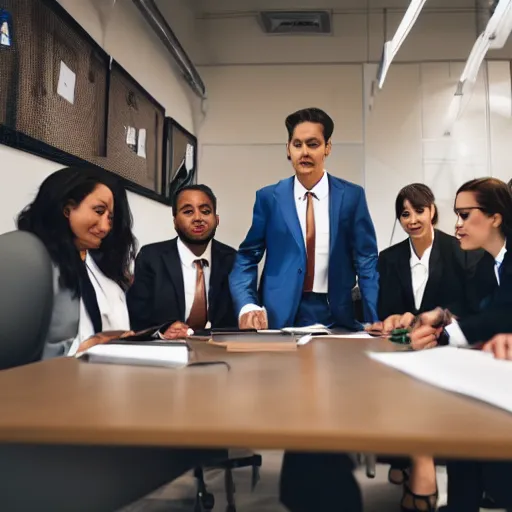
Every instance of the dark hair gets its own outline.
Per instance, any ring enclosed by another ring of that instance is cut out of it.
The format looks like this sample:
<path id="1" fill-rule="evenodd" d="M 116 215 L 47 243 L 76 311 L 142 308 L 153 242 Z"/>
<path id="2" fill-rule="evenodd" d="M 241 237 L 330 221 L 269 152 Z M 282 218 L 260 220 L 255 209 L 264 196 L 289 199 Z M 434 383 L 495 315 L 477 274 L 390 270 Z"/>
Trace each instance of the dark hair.
<path id="1" fill-rule="evenodd" d="M 69 225 L 69 221 L 63 213 L 67 205 L 78 205 L 100 184 L 107 186 L 112 192 L 114 199 L 114 208 L 112 229 L 102 242 L 100 248 L 90 252 L 103 273 L 125 289 L 130 285 L 130 266 L 135 256 L 136 244 L 132 231 L 133 221 L 125 190 L 115 178 L 104 171 L 93 168 L 69 167 L 56 171 L 44 180 L 33 202 L 23 209 L 17 219 L 18 229 L 31 232 L 40 238 L 47 248 L 52 259 L 60 270 L 60 284 L 74 292 L 75 296 L 80 296 L 79 277 L 83 263 L 74 242 L 74 235 Z"/>
<path id="2" fill-rule="evenodd" d="M 438 210 L 435 201 L 435 197 L 431 189 L 427 185 L 420 183 L 413 183 L 402 188 L 398 194 L 395 203 L 396 218 L 399 219 L 404 211 L 404 203 L 407 199 L 414 208 L 420 208 L 422 207 L 427 208 L 433 207 L 435 211 L 432 220 L 432 224 L 435 225 L 438 223 Z"/>
<path id="3" fill-rule="evenodd" d="M 463 184 L 457 191 L 457 195 L 462 192 L 473 192 L 479 207 L 481 207 L 484 213 L 490 216 L 496 214 L 501 214 L 502 218 L 501 231 L 507 237 L 512 236 L 512 194 L 508 185 L 504 182 L 496 178 L 487 177 L 471 180 Z"/>
<path id="4" fill-rule="evenodd" d="M 331 117 L 321 109 L 312 107 L 312 108 L 303 109 L 293 113 L 288 116 L 285 121 L 286 128 L 288 132 L 288 142 L 290 142 L 292 138 L 295 127 L 304 122 L 318 123 L 322 125 L 325 142 L 328 142 L 331 137 L 334 130 L 334 123 Z"/>
<path id="5" fill-rule="evenodd" d="M 508 188 L 512 190 L 512 179 L 510 179 L 507 184 L 507 186 L 510 187 Z"/>
<path id="6" fill-rule="evenodd" d="M 173 216 L 175 217 L 177 213 L 177 206 L 179 197 L 183 192 L 188 191 L 198 191 L 202 192 L 207 195 L 212 203 L 215 215 L 217 211 L 217 199 L 210 187 L 206 185 L 202 184 L 196 184 L 194 185 L 188 185 L 178 189 L 172 200 L 172 208 Z"/>

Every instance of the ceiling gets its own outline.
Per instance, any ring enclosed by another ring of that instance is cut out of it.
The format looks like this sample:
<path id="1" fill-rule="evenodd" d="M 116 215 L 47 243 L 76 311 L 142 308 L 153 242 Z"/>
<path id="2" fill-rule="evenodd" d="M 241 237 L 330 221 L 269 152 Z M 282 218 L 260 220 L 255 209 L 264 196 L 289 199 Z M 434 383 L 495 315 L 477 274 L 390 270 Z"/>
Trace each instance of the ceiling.
<path id="1" fill-rule="evenodd" d="M 192 4 L 197 14 L 220 14 L 224 12 L 234 12 L 239 13 L 266 10 L 300 10 L 304 9 L 352 10 L 379 10 L 384 8 L 399 9 L 406 9 L 411 0 L 193 0 Z M 477 1 L 481 4 L 482 0 L 428 0 L 423 9 L 474 9 Z"/>

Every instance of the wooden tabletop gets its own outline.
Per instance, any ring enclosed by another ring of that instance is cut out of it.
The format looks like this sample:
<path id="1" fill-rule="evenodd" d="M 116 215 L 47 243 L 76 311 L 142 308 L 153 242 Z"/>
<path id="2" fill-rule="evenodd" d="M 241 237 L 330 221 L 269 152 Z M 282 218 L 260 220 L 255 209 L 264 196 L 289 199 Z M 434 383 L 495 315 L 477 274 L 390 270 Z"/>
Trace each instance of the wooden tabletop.
<path id="1" fill-rule="evenodd" d="M 212 447 L 241 447 L 282 449 L 364 451 L 391 454 L 434 454 L 440 456 L 466 456 L 488 458 L 512 458 L 512 415 L 488 405 L 429 386 L 369 359 L 365 350 L 394 350 L 392 343 L 377 339 L 317 339 L 295 352 L 277 353 L 228 354 L 222 349 L 194 343 L 198 359 L 221 359 L 230 362 L 231 369 L 221 365 L 192 367 L 179 370 L 94 364 L 63 358 L 0 372 L 0 442 Z"/>

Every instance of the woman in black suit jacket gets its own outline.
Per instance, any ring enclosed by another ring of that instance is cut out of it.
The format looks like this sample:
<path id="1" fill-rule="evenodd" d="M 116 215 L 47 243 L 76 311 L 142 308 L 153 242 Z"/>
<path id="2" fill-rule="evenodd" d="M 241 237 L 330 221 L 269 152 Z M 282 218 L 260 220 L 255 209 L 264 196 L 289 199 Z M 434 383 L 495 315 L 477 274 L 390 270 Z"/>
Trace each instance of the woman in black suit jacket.
<path id="1" fill-rule="evenodd" d="M 466 299 L 466 285 L 468 272 L 472 272 L 481 254 L 471 254 L 463 252 L 456 238 L 434 228 L 437 223 L 438 217 L 434 194 L 425 184 L 412 184 L 405 187 L 399 192 L 395 204 L 396 216 L 405 232 L 409 235 L 407 239 L 380 252 L 378 266 L 380 276 L 379 285 L 378 313 L 381 320 L 389 319 L 392 315 L 400 316 L 407 311 L 415 315 L 439 306 L 450 309 L 454 314 L 460 317 L 465 316 L 469 310 Z"/>
<path id="2" fill-rule="evenodd" d="M 415 316 L 440 304 L 445 308 L 451 308 L 455 314 L 462 317 L 469 312 L 466 297 L 466 276 L 470 270 L 467 254 L 462 251 L 456 238 L 434 228 L 438 219 L 435 197 L 430 188 L 423 184 L 415 183 L 405 187 L 398 193 L 395 203 L 396 218 L 408 236 L 406 240 L 380 252 L 378 266 L 380 279 L 379 286 L 378 315 L 380 319 L 385 321 L 371 327 L 388 331 L 398 326 L 397 321 L 407 312 Z M 426 510 L 434 509 L 437 498 L 437 488 L 434 461 L 429 457 L 409 459 L 380 459 L 391 463 L 389 478 L 391 482 L 404 485 L 404 493 L 401 505 L 403 511 Z"/>
<path id="3" fill-rule="evenodd" d="M 413 349 L 431 348 L 439 344 L 448 344 L 458 346 L 470 346 L 487 340 L 499 333 L 512 333 L 512 196 L 508 187 L 504 182 L 494 178 L 481 178 L 465 183 L 457 193 L 454 210 L 457 216 L 456 232 L 463 250 L 484 249 L 486 253 L 478 265 L 470 289 L 476 312 L 462 319 L 455 320 L 438 309 L 421 315 L 410 335 Z M 487 494 L 498 502 L 499 507 L 512 507 L 512 492 L 509 485 L 512 480 L 512 462 L 454 461 L 448 464 L 448 511 L 478 512 L 483 494 Z M 445 319 L 444 325 L 439 326 L 440 315 Z"/>

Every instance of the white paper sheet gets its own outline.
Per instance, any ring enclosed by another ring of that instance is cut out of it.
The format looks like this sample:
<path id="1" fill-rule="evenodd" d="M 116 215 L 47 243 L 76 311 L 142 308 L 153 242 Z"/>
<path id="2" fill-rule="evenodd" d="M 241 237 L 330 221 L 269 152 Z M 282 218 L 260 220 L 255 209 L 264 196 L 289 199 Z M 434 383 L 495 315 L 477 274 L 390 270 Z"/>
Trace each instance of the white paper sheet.
<path id="1" fill-rule="evenodd" d="M 401 352 L 383 353 L 369 352 L 368 355 L 373 359 L 435 386 L 475 398 L 512 412 L 512 362 L 497 360 L 491 354 L 475 350 L 450 347 L 441 347 L 435 349 L 413 352 Z"/>
<path id="2" fill-rule="evenodd" d="M 57 93 L 69 102 L 69 103 L 74 104 L 76 77 L 75 73 L 61 60 L 60 67 L 59 78 L 58 82 Z"/>
<path id="3" fill-rule="evenodd" d="M 117 344 L 111 344 L 97 345 L 83 353 L 81 357 L 88 356 L 90 362 L 146 366 L 159 366 L 180 368 L 188 365 L 188 349 L 185 344 L 181 346 L 175 345 L 166 345 L 163 343 L 160 345 L 145 345 L 142 343 L 137 345 Z"/>
<path id="4" fill-rule="evenodd" d="M 146 157 L 146 129 L 141 128 L 139 131 L 137 149 L 137 155 L 145 159 Z"/>

